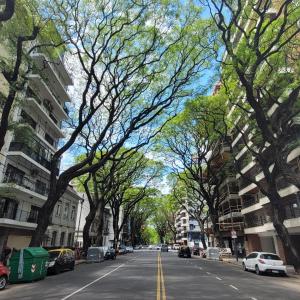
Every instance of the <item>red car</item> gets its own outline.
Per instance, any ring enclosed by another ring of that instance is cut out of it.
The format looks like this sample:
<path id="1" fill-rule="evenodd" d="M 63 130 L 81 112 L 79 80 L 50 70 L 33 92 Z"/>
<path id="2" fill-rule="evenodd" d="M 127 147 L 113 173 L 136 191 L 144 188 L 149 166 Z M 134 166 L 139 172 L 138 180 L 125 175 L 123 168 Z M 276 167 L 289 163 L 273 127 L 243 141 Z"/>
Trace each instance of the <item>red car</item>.
<path id="1" fill-rule="evenodd" d="M 8 280 L 9 275 L 9 271 L 7 267 L 3 265 L 4 264 L 0 262 L 0 290 L 2 290 L 6 287 Z"/>

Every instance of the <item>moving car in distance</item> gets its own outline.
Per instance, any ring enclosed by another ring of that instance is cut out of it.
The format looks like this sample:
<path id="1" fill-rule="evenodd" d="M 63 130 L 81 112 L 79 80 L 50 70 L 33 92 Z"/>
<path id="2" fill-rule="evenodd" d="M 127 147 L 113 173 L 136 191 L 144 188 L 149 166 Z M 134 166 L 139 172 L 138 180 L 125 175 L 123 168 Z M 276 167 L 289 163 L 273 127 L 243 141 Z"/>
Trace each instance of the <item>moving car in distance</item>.
<path id="1" fill-rule="evenodd" d="M 182 257 L 191 258 L 191 251 L 189 247 L 187 246 L 181 246 L 179 250 L 178 251 L 178 257 Z"/>
<path id="2" fill-rule="evenodd" d="M 127 252 L 126 247 L 124 245 L 120 245 L 118 249 L 118 254 L 120 255 L 128 253 Z"/>
<path id="3" fill-rule="evenodd" d="M 161 247 L 161 252 L 168 252 L 169 248 L 168 250 L 168 245 L 164 244 L 162 244 Z"/>
<path id="4" fill-rule="evenodd" d="M 0 264 L 0 290 L 6 289 L 5 288 L 8 282 L 9 274 L 9 270 L 1 261 Z"/>
<path id="5" fill-rule="evenodd" d="M 281 274 L 285 276 L 287 275 L 287 271 L 286 267 L 283 262 L 277 254 L 264 252 L 252 252 L 245 258 L 243 260 L 242 266 L 245 271 L 249 270 L 254 271 L 258 275 L 262 274 L 263 273 L 268 273 Z"/>
<path id="6" fill-rule="evenodd" d="M 67 249 L 59 249 L 49 250 L 48 252 L 49 254 L 48 273 L 52 273 L 57 274 L 65 270 L 74 270 L 75 264 L 75 259 L 74 252 L 70 249 L 65 248 Z"/>

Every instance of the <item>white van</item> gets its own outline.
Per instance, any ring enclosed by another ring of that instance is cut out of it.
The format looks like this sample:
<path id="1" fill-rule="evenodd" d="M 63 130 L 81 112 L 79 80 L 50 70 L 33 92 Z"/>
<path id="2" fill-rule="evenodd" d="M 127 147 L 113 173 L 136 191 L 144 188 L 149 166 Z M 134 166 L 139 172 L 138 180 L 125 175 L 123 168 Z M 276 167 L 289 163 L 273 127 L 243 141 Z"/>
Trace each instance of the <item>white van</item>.
<path id="1" fill-rule="evenodd" d="M 219 260 L 220 258 L 220 251 L 218 247 L 208 247 L 206 250 L 206 258 L 208 259 L 215 260 Z"/>
<path id="2" fill-rule="evenodd" d="M 104 261 L 104 251 L 103 247 L 89 247 L 88 249 L 87 258 L 87 262 L 89 263 L 96 262 L 100 262 Z"/>

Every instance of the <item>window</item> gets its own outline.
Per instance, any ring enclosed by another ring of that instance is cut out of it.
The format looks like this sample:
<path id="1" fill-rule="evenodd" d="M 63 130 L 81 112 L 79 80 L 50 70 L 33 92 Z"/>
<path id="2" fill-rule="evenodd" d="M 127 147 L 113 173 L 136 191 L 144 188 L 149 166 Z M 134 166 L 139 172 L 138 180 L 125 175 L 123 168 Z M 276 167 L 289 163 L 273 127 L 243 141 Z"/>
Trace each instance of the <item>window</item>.
<path id="1" fill-rule="evenodd" d="M 23 180 L 25 173 L 17 168 L 9 164 L 8 165 L 5 173 L 5 177 L 4 182 L 13 183 L 15 183 L 19 185 L 22 185 Z"/>
<path id="2" fill-rule="evenodd" d="M 73 235 L 74 234 L 70 233 L 68 235 L 68 246 L 72 246 L 73 242 Z"/>
<path id="3" fill-rule="evenodd" d="M 62 202 L 60 201 L 57 203 L 55 216 L 60 217 L 61 215 L 61 210 Z"/>
<path id="4" fill-rule="evenodd" d="M 281 260 L 280 257 L 274 254 L 270 254 L 266 253 L 267 254 L 261 254 L 260 257 L 261 259 L 276 260 Z"/>
<path id="5" fill-rule="evenodd" d="M 65 203 L 64 210 L 64 219 L 68 219 L 69 213 L 70 204 L 69 203 Z"/>
<path id="6" fill-rule="evenodd" d="M 17 211 L 18 206 L 18 202 L 16 200 L 7 198 L 0 198 L 0 218 L 4 218 L 15 219 Z"/>
<path id="7" fill-rule="evenodd" d="M 51 241 L 51 246 L 55 246 L 56 242 L 57 235 L 57 231 L 53 231 Z"/>
<path id="8" fill-rule="evenodd" d="M 39 180 L 37 180 L 35 186 L 35 191 L 40 194 L 45 195 L 46 195 L 46 189 L 47 191 L 46 183 L 43 182 Z"/>
<path id="9" fill-rule="evenodd" d="M 195 229 L 195 225 L 194 224 L 190 224 L 190 230 L 194 230 Z"/>
<path id="10" fill-rule="evenodd" d="M 248 259 L 256 258 L 258 254 L 259 253 L 252 253 L 248 255 L 247 258 Z"/>
<path id="11" fill-rule="evenodd" d="M 54 145 L 54 139 L 47 133 L 45 133 L 45 139 L 49 144 Z"/>
<path id="12" fill-rule="evenodd" d="M 65 233 L 66 232 L 61 232 L 60 241 L 60 246 L 63 246 L 64 245 Z"/>
<path id="13" fill-rule="evenodd" d="M 74 220 L 75 218 L 75 213 L 76 207 L 74 206 L 72 206 L 71 213 L 71 220 Z"/>
<path id="14" fill-rule="evenodd" d="M 23 122 L 28 124 L 29 125 L 34 129 L 35 129 L 37 124 L 35 120 L 28 114 L 23 110 L 22 110 L 21 114 L 22 120 Z"/>
<path id="15" fill-rule="evenodd" d="M 31 208 L 31 210 L 28 217 L 27 222 L 36 223 L 37 221 L 39 211 L 39 207 L 35 206 L 32 205 Z"/>

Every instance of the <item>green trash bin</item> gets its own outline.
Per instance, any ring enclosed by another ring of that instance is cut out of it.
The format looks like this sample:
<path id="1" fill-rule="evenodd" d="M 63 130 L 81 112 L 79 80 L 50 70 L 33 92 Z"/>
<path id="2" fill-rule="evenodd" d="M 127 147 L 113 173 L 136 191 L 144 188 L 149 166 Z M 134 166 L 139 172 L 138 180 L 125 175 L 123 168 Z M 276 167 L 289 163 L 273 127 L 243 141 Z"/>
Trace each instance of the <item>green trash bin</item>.
<path id="1" fill-rule="evenodd" d="M 49 255 L 45 249 L 41 247 L 28 247 L 15 252 L 14 252 L 9 260 L 10 274 L 9 278 L 11 283 L 24 282 L 31 282 L 35 280 L 44 279 L 47 274 L 47 267 Z"/>

